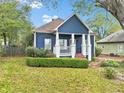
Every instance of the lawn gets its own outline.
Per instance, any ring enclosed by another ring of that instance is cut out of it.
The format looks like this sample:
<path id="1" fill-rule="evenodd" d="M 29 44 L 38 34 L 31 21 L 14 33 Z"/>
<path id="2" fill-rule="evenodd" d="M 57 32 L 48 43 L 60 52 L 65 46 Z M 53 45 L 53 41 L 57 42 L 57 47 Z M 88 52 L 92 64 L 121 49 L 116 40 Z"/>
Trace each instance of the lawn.
<path id="1" fill-rule="evenodd" d="M 112 80 L 104 79 L 106 78 L 102 77 L 102 73 L 101 72 L 102 68 L 96 69 L 90 68 L 86 69 L 68 68 L 44 68 L 40 67 L 38 68 L 34 67 L 30 67 L 26 66 L 25 59 L 26 58 L 6 58 L 5 60 L 0 62 L 0 93 L 124 93 L 124 83 L 119 82 Z"/>

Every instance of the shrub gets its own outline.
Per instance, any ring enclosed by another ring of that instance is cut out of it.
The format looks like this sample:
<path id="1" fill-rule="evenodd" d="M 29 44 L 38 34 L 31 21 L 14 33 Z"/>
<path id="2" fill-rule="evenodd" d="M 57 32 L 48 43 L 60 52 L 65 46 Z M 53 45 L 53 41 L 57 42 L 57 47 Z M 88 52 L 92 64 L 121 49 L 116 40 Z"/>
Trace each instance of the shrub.
<path id="1" fill-rule="evenodd" d="M 47 51 L 46 57 L 53 58 L 51 57 L 55 57 L 55 54 L 52 53 L 52 51 Z"/>
<path id="2" fill-rule="evenodd" d="M 35 57 L 46 57 L 47 53 L 47 50 L 41 49 L 37 49 L 36 54 L 35 52 Z"/>
<path id="3" fill-rule="evenodd" d="M 96 61 L 96 58 L 94 57 L 92 57 L 92 61 Z"/>
<path id="4" fill-rule="evenodd" d="M 0 56 L 2 56 L 2 47 L 0 45 Z"/>
<path id="5" fill-rule="evenodd" d="M 117 61 L 109 60 L 106 61 L 101 64 L 102 67 L 119 67 L 120 65 Z"/>
<path id="6" fill-rule="evenodd" d="M 2 47 L 0 47 L 0 56 L 6 56 L 6 52 L 4 48 Z"/>
<path id="7" fill-rule="evenodd" d="M 96 47 L 95 49 L 96 57 L 100 55 L 101 55 L 102 51 L 100 48 Z"/>
<path id="8" fill-rule="evenodd" d="M 29 57 L 54 57 L 54 54 L 51 52 L 47 50 L 35 48 L 33 47 L 27 47 L 26 50 L 26 55 Z"/>
<path id="9" fill-rule="evenodd" d="M 26 62 L 28 66 L 37 67 L 65 67 L 80 68 L 87 68 L 89 63 L 87 60 L 74 59 L 68 58 L 28 58 L 27 57 Z"/>
<path id="10" fill-rule="evenodd" d="M 114 53 L 110 53 L 110 56 L 114 57 L 116 55 Z"/>
<path id="11" fill-rule="evenodd" d="M 116 72 L 114 68 L 108 67 L 109 68 L 104 68 L 104 74 L 107 79 L 114 79 L 116 76 Z"/>
<path id="12" fill-rule="evenodd" d="M 34 57 L 36 52 L 36 48 L 31 47 L 27 47 L 26 50 L 26 55 L 30 57 Z"/>

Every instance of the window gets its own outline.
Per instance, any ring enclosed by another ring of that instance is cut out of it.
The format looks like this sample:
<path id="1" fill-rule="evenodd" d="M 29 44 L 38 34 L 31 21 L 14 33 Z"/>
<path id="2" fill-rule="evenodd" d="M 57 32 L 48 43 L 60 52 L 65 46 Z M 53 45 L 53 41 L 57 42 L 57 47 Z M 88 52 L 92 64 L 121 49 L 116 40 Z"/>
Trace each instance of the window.
<path id="1" fill-rule="evenodd" d="M 60 39 L 60 46 L 67 46 L 67 39 Z"/>
<path id="2" fill-rule="evenodd" d="M 52 43 L 50 38 L 46 38 L 45 41 L 45 49 L 50 50 L 51 50 L 51 45 Z"/>
<path id="3" fill-rule="evenodd" d="M 102 45 L 102 48 L 104 48 L 104 45 Z"/>
<path id="4" fill-rule="evenodd" d="M 61 49 L 67 49 L 67 39 L 60 39 L 60 45 Z"/>
<path id="5" fill-rule="evenodd" d="M 123 52 L 123 45 L 118 45 L 118 49 L 117 47 L 119 53 Z"/>

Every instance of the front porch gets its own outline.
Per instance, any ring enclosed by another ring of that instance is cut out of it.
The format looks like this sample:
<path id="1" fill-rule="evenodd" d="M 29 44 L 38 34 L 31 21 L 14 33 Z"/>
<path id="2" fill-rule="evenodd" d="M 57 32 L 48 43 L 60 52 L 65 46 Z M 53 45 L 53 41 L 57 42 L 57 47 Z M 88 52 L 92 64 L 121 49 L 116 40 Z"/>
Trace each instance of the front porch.
<path id="1" fill-rule="evenodd" d="M 72 54 L 71 50 L 71 46 L 60 46 L 60 53 L 59 57 L 72 57 L 72 55 L 71 52 Z M 54 50 L 54 54 L 56 54 L 56 48 L 55 46 L 53 52 Z M 56 56 L 57 58 L 57 55 Z"/>
<path id="2" fill-rule="evenodd" d="M 91 60 L 91 55 L 92 57 L 91 53 L 92 55 L 91 50 L 91 43 L 90 34 L 79 34 L 71 33 L 69 34 L 68 32 L 68 34 L 56 32 L 55 47 L 53 48 L 53 52 L 56 56 L 57 58 L 62 57 L 68 57 L 75 58 L 76 54 L 79 53 L 83 55 L 83 57 L 87 57 L 90 62 Z"/>

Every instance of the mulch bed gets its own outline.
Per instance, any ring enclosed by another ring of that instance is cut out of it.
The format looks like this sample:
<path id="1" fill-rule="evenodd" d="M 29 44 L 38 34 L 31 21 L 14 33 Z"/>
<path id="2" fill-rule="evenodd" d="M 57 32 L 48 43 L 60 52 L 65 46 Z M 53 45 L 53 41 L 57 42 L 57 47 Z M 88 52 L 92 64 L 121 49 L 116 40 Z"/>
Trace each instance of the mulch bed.
<path id="1" fill-rule="evenodd" d="M 103 55 L 98 56 L 100 57 L 96 57 L 96 61 L 95 62 L 91 62 L 89 65 L 89 67 L 94 68 L 99 68 L 101 63 L 102 62 L 106 60 L 113 60 L 121 62 L 124 62 L 124 56 L 115 56 Z"/>

